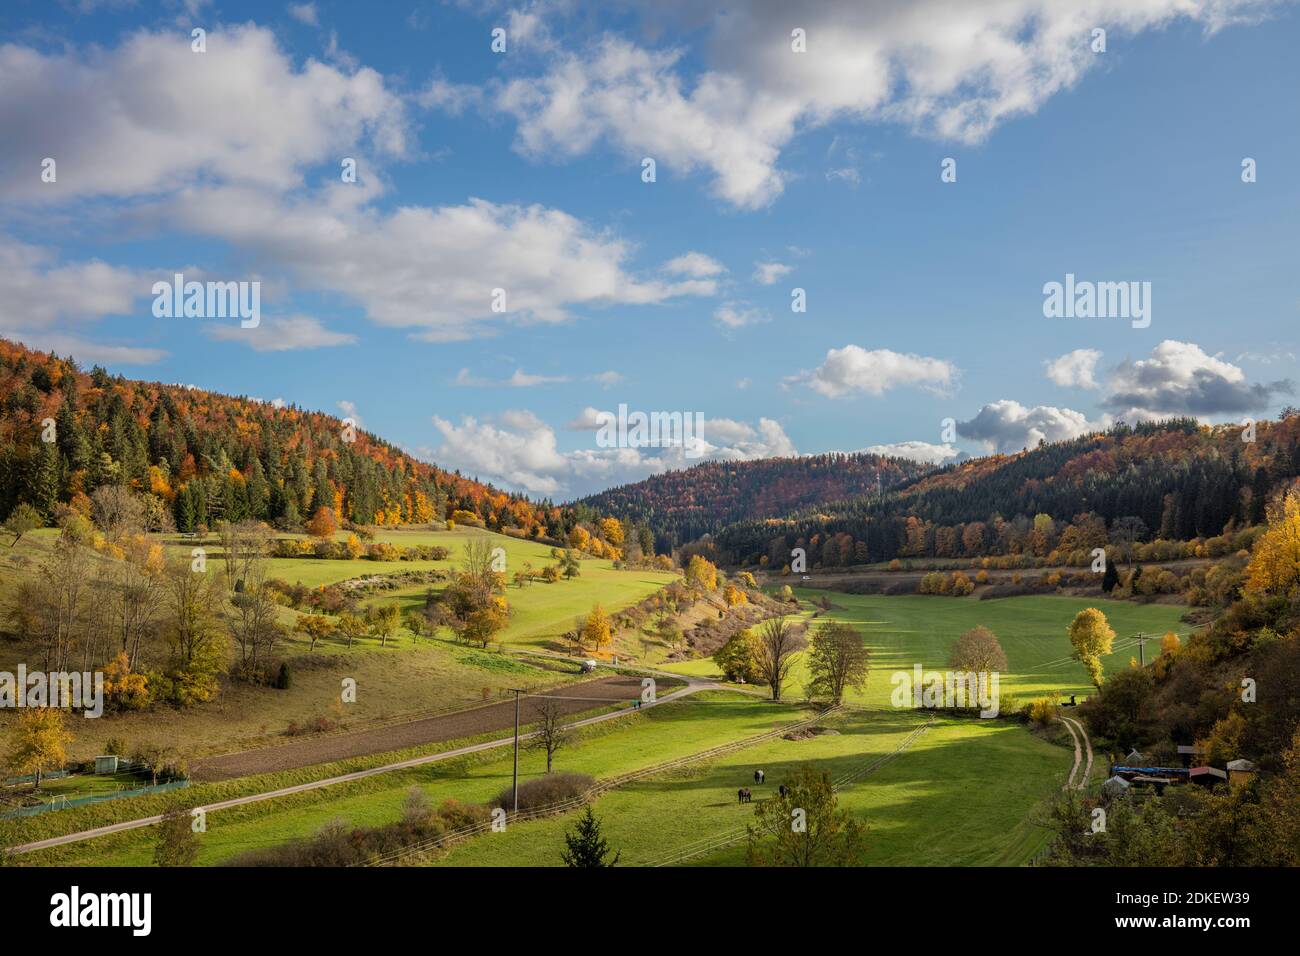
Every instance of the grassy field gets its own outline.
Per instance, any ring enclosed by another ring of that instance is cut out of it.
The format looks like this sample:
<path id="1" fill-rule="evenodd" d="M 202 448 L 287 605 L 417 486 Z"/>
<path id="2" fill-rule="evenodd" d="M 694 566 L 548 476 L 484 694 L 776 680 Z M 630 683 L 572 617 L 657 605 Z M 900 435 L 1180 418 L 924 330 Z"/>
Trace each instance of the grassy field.
<path id="1" fill-rule="evenodd" d="M 875 707 L 889 707 L 892 672 L 911 669 L 917 662 L 927 668 L 946 670 L 950 646 L 961 633 L 980 624 L 995 632 L 1008 658 L 1008 673 L 1001 676 L 1001 692 L 1024 700 L 1044 694 L 1087 695 L 1091 689 L 1083 666 L 1068 658 L 1072 651 L 1065 630 L 1078 611 L 1093 606 L 1103 611 L 1117 635 L 1114 653 L 1104 660 L 1107 673 L 1126 667 L 1138 650 L 1131 637 L 1140 631 L 1158 638 L 1169 630 L 1185 635 L 1190 628 L 1179 620 L 1187 609 L 1181 606 L 1049 596 L 1026 596 L 984 601 L 969 597 L 855 595 L 821 591 L 797 591 L 801 598 L 812 601 L 828 595 L 834 606 L 822 618 L 848 622 L 858 630 L 872 651 L 871 675 L 864 693 L 852 693 L 847 699 Z M 698 678 L 719 675 L 710 659 L 666 665 L 666 669 Z M 792 668 L 791 683 L 795 693 L 802 693 L 808 674 L 801 658 Z M 1146 644 L 1147 655 L 1157 651 L 1159 642 Z"/>
<path id="2" fill-rule="evenodd" d="M 375 777 L 357 784 L 342 785 L 265 803 L 211 813 L 202 843 L 201 865 L 217 864 L 242 851 L 279 844 L 292 837 L 309 835 L 331 820 L 343 819 L 356 826 L 377 825 L 397 819 L 408 790 L 415 785 L 426 791 L 435 803 L 448 798 L 471 802 L 487 802 L 511 782 L 512 760 L 508 749 Z M 751 697 L 721 692 L 704 693 L 584 729 L 573 747 L 558 752 L 556 770 L 585 773 L 597 778 L 612 776 L 705 750 L 723 743 L 761 734 L 808 714 L 795 706 L 769 704 Z M 23 863 L 70 865 L 148 865 L 157 835 L 149 828 L 118 834 L 25 857 Z M 522 781 L 544 774 L 545 755 L 533 750 L 523 750 L 519 763 Z"/>
<path id="3" fill-rule="evenodd" d="M 1033 808 L 1058 787 L 1071 762 L 1067 753 L 1008 723 L 941 718 L 899 757 L 839 792 L 840 805 L 864 817 L 869 825 L 867 865 L 1002 865 L 1022 863 L 1038 849 L 1046 835 L 1028 820 Z M 837 777 L 894 750 L 925 718 L 912 712 L 851 711 L 827 722 L 838 733 L 791 741 L 781 737 L 704 764 L 633 783 L 601 796 L 594 806 L 606 838 L 623 854 L 619 865 L 653 865 L 671 859 L 708 836 L 736 832 L 752 818 L 752 808 L 738 804 L 736 790 L 750 786 L 756 802 L 769 798 L 785 776 L 806 763 Z M 573 828 L 573 814 L 512 825 L 507 831 L 462 843 L 436 862 L 439 866 L 559 866 L 564 831 Z M 741 839 L 726 849 L 685 861 L 692 865 L 743 865 L 745 841 Z M 765 769 L 766 784 L 754 785 L 752 775 L 755 768 Z"/>

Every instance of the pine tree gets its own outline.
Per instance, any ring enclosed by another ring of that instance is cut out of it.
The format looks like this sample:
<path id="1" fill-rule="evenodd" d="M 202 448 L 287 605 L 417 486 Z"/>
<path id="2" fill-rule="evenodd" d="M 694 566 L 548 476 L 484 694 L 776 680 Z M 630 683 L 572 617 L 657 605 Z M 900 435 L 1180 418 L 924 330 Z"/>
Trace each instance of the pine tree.
<path id="1" fill-rule="evenodd" d="M 565 866 L 576 868 L 587 868 L 610 867 L 616 865 L 621 855 L 621 851 L 617 852 L 607 863 L 606 858 L 610 851 L 607 841 L 601 836 L 600 824 L 589 805 L 579 820 L 574 832 L 565 834 L 566 849 L 560 853 Z"/>

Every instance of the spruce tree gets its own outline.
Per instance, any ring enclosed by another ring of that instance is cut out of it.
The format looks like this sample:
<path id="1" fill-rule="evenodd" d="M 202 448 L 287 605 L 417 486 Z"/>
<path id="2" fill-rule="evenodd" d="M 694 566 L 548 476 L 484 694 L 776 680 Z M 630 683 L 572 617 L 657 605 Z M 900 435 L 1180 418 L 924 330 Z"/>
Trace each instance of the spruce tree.
<path id="1" fill-rule="evenodd" d="M 608 844 L 601 835 L 600 824 L 589 805 L 580 819 L 574 832 L 565 834 L 566 849 L 560 853 L 565 866 L 577 868 L 610 867 L 615 865 L 621 855 L 621 851 L 615 853 L 613 859 L 606 862 L 606 858 L 610 852 Z"/>

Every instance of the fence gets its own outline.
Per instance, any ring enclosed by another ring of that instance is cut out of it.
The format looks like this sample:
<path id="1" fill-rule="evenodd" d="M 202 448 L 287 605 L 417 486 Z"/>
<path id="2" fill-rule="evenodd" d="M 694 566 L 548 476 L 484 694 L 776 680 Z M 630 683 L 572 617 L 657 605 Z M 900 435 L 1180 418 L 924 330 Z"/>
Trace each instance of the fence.
<path id="1" fill-rule="evenodd" d="M 26 807 L 0 814 L 0 819 L 33 816 L 48 812 L 123 798 L 170 791 L 191 786 L 188 778 L 163 784 L 151 785 L 133 789 L 109 793 L 104 793 L 75 798 L 59 797 L 48 803 Z"/>
<path id="2" fill-rule="evenodd" d="M 577 808 L 605 792 L 625 785 L 635 780 L 670 771 L 697 761 L 711 759 L 801 729 L 813 726 L 842 708 L 838 705 L 819 712 L 813 717 L 782 726 L 770 732 L 736 741 L 601 781 L 577 797 L 528 810 L 508 814 L 507 822 L 520 822 L 569 811 Z M 493 820 L 443 834 L 436 838 L 406 847 L 372 859 L 361 865 L 368 866 L 383 866 L 396 864 L 409 855 L 427 851 L 461 839 L 490 831 L 494 825 Z"/>

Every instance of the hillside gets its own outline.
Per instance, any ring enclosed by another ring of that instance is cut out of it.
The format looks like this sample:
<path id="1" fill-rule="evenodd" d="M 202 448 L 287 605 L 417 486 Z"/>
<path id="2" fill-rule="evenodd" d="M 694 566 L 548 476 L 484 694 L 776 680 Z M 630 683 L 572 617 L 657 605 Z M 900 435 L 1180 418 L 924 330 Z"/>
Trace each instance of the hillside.
<path id="1" fill-rule="evenodd" d="M 130 380 L 96 367 L 87 374 L 72 361 L 0 339 L 0 506 L 0 520 L 22 502 L 33 504 L 48 520 L 104 483 L 125 483 L 153 497 L 154 528 L 173 522 L 182 532 L 223 519 L 255 518 L 291 529 L 321 506 L 332 507 L 340 517 L 358 524 L 399 525 L 441 521 L 458 509 L 478 516 L 487 527 L 531 535 L 565 532 L 561 512 L 412 458 L 394 446 L 331 415 L 174 385 Z"/>
<path id="2" fill-rule="evenodd" d="M 910 461 L 864 453 L 850 454 L 835 453 L 792 458 L 776 458 L 747 461 L 711 461 L 683 470 L 666 472 L 635 483 L 613 488 L 581 500 L 578 505 L 631 522 L 650 524 L 661 547 L 680 545 L 738 522 L 784 516 L 803 508 L 886 491 L 927 473 L 928 467 Z"/>
<path id="3" fill-rule="evenodd" d="M 1043 557 L 1056 550 L 1077 551 L 1109 543 L 1206 539 L 1263 522 L 1267 507 L 1300 473 L 1300 414 L 1287 412 L 1280 422 L 1258 422 L 1253 442 L 1243 441 L 1241 425 L 1209 427 L 1187 420 L 1125 426 L 1016 454 L 977 458 L 918 477 L 881 496 L 869 495 L 804 508 L 777 519 L 757 515 L 719 531 L 714 542 L 719 558 L 733 563 L 787 562 L 792 546 L 809 548 L 809 563 L 829 567 L 907 557 L 970 557 L 1011 553 Z"/>

